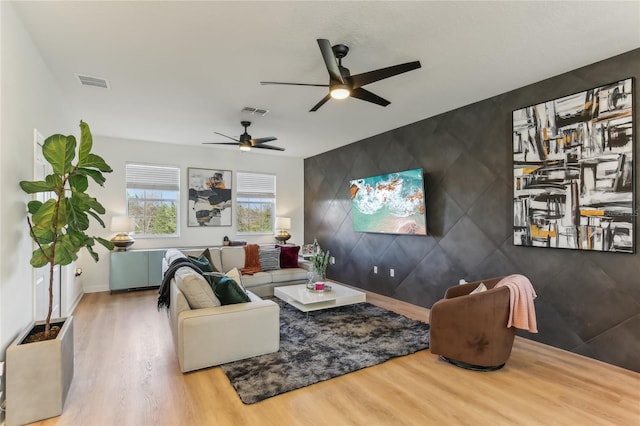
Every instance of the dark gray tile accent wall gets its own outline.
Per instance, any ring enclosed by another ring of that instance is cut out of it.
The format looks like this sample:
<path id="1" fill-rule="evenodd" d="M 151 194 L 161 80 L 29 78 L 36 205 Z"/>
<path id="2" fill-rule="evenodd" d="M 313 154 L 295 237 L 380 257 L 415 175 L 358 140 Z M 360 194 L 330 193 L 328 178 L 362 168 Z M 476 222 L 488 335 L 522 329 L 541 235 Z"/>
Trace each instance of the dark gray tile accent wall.
<path id="1" fill-rule="evenodd" d="M 507 93 L 393 130 L 305 160 L 305 242 L 312 242 L 314 237 L 336 257 L 336 264 L 329 267 L 328 276 L 339 281 L 428 308 L 443 296 L 445 289 L 463 278 L 469 281 L 518 272 L 529 277 L 537 291 L 536 308 L 540 333 L 518 332 L 522 336 L 640 372 L 640 254 L 605 253 L 512 246 L 512 227 L 511 114 L 513 110 L 630 77 L 635 77 L 635 142 L 638 147 L 637 125 L 640 121 L 640 48 L 630 52 Z M 424 168 L 426 180 L 428 236 L 401 236 L 353 232 L 350 210 L 349 180 L 419 167 Z M 389 268 L 395 269 L 395 277 L 389 277 Z M 379 274 L 373 274 L 373 265 L 378 265 Z"/>

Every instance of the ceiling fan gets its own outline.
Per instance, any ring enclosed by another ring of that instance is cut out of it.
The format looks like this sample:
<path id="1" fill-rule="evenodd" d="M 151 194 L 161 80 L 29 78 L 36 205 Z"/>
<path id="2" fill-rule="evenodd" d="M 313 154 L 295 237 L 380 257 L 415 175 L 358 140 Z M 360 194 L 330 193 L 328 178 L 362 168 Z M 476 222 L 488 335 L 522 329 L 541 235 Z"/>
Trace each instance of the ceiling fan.
<path id="1" fill-rule="evenodd" d="M 338 99 L 343 99 L 350 96 L 385 107 L 391 103 L 389 101 L 361 87 L 362 86 L 422 67 L 419 61 L 410 62 L 350 76 L 350 71 L 342 65 L 342 60 L 347 54 L 349 49 L 346 45 L 338 44 L 332 47 L 330 41 L 326 39 L 317 39 L 330 79 L 329 84 L 312 84 L 277 82 L 259 82 L 263 85 L 287 85 L 329 87 L 329 93 L 309 111 L 314 113 L 331 98 Z"/>
<path id="2" fill-rule="evenodd" d="M 265 145 L 265 143 L 277 140 L 277 137 L 268 137 L 253 139 L 252 136 L 247 133 L 247 129 L 252 123 L 248 121 L 241 121 L 241 124 L 244 128 L 244 132 L 239 139 L 216 132 L 213 133 L 226 137 L 236 142 L 223 142 L 215 143 L 205 142 L 204 144 L 236 145 L 238 145 L 242 151 L 249 151 L 253 148 L 268 149 L 273 150 L 284 151 L 285 149 L 280 147 Z"/>

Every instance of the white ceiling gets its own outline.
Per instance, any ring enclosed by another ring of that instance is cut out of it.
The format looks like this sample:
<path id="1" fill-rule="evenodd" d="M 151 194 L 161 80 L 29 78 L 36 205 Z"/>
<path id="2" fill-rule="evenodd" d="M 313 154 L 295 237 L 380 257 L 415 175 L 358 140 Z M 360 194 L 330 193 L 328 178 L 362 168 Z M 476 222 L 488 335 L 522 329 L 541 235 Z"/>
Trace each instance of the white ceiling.
<path id="1" fill-rule="evenodd" d="M 70 102 L 76 116 L 88 122 L 96 135 L 201 146 L 201 142 L 226 142 L 213 131 L 237 137 L 242 133 L 241 119 L 254 122 L 248 132 L 255 137 L 277 136 L 279 140 L 271 144 L 287 148 L 285 153 L 258 149 L 265 154 L 307 157 L 447 111 L 640 47 L 640 1 L 589 1 L 395 2 L 220 1 L 36 2 L 20 1 L 13 4 Z M 318 112 L 307 112 L 327 93 L 324 87 L 260 86 L 262 80 L 328 84 L 328 76 L 316 41 L 317 37 L 348 45 L 351 50 L 342 63 L 355 74 L 419 59 L 423 68 L 366 86 L 371 91 L 391 101 L 387 108 L 354 99 L 328 101 Z M 110 81 L 110 90 L 79 85 L 74 73 L 103 77 Z M 265 117 L 240 113 L 245 105 L 271 110 Z"/>

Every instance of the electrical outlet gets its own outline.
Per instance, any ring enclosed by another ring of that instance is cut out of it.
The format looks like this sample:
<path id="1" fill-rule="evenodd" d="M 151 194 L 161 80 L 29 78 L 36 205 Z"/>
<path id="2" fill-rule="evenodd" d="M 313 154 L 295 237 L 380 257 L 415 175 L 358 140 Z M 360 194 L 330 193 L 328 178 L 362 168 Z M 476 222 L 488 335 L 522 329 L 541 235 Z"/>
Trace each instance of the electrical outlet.
<path id="1" fill-rule="evenodd" d="M 377 274 L 378 272 L 378 267 L 376 266 L 374 266 L 373 269 L 374 274 Z"/>
<path id="2" fill-rule="evenodd" d="M 390 277 L 394 277 L 395 276 L 395 272 L 394 269 L 390 269 Z"/>

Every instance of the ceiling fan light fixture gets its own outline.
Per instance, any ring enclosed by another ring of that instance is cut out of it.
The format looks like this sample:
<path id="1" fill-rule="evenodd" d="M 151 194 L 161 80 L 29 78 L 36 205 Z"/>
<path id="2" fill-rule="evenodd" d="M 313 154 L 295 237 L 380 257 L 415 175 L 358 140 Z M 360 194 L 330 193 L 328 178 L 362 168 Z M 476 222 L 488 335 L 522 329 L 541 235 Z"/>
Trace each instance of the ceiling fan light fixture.
<path id="1" fill-rule="evenodd" d="M 330 94 L 333 99 L 344 99 L 350 96 L 350 90 L 348 85 L 344 84 L 336 84 L 331 86 Z"/>
<path id="2" fill-rule="evenodd" d="M 244 152 L 247 152 L 251 150 L 251 146 L 247 145 L 240 145 L 240 150 Z"/>

